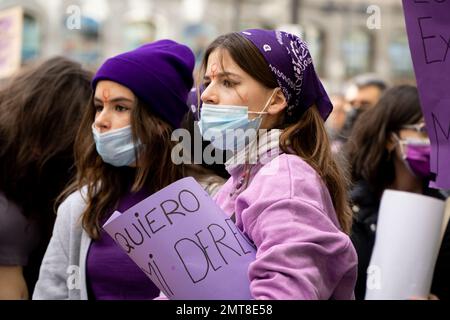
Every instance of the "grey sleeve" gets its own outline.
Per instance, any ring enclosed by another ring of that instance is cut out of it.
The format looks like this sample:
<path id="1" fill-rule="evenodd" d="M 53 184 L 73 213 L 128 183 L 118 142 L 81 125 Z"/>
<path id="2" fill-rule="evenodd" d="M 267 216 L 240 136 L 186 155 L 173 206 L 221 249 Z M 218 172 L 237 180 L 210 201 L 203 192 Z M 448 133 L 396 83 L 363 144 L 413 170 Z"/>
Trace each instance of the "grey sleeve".
<path id="1" fill-rule="evenodd" d="M 26 266 L 31 253 L 36 247 L 39 242 L 39 229 L 37 223 L 31 221 L 24 216 L 20 208 L 15 203 L 10 201 L 0 191 L 0 265 L 11 266 Z"/>
<path id="2" fill-rule="evenodd" d="M 52 236 L 43 259 L 41 266 L 38 280 L 33 293 L 33 300 L 60 300 L 69 298 L 68 288 L 67 284 L 69 261 L 69 254 L 68 250 L 69 246 L 71 221 L 70 220 L 70 206 L 65 200 L 59 207 Z"/>

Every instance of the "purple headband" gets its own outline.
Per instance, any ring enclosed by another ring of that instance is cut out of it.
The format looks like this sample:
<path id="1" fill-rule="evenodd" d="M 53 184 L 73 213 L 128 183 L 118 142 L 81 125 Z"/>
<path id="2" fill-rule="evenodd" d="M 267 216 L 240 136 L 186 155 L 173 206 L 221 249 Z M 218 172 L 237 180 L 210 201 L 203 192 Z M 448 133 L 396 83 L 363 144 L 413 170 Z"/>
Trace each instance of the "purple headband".
<path id="1" fill-rule="evenodd" d="M 315 71 L 313 64 L 312 59 L 306 44 L 297 36 L 282 31 L 255 29 L 249 29 L 238 33 L 253 43 L 263 56 L 268 64 L 288 102 L 288 106 L 286 111 L 287 117 L 287 121 L 291 123 L 297 121 L 306 110 L 314 104 L 316 105 L 322 117 L 325 121 L 333 108 L 332 104 L 322 84 Z"/>

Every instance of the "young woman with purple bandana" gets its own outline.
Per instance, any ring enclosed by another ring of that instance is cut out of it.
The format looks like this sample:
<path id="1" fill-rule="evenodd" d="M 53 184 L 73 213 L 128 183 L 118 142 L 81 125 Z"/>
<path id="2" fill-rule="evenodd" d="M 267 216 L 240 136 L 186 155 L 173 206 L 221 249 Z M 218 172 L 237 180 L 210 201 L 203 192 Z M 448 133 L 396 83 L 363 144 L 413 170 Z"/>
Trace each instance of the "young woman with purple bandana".
<path id="1" fill-rule="evenodd" d="M 329 140 L 323 123 L 332 110 L 332 105 L 314 69 L 308 48 L 300 38 L 286 32 L 252 29 L 218 37 L 206 50 L 200 76 L 203 87 L 199 126 L 203 136 L 212 142 L 216 148 L 232 150 L 235 155 L 225 163 L 231 177 L 215 197 L 216 201 L 257 248 L 256 260 L 250 264 L 248 272 L 252 296 L 256 299 L 353 299 L 357 272 L 357 256 L 349 237 L 352 217 L 347 198 L 347 183 L 342 171 L 332 157 Z M 258 130 L 252 137 L 247 131 Z"/>
<path id="2" fill-rule="evenodd" d="M 159 295 L 159 290 L 151 281 L 101 227 L 115 210 L 122 212 L 166 186 L 190 174 L 188 166 L 175 165 L 171 158 L 171 152 L 176 143 L 170 139 L 174 128 L 179 128 L 188 108 L 186 101 L 193 82 L 194 55 L 189 48 L 170 40 L 161 40 L 108 59 L 97 72 L 92 83 L 93 92 L 89 107 L 83 118 L 75 143 L 75 161 L 77 168 L 77 177 L 75 182 L 66 192 L 67 197 L 58 209 L 58 213 L 52 237 L 43 261 L 38 282 L 33 295 L 33 299 L 152 299 Z"/>

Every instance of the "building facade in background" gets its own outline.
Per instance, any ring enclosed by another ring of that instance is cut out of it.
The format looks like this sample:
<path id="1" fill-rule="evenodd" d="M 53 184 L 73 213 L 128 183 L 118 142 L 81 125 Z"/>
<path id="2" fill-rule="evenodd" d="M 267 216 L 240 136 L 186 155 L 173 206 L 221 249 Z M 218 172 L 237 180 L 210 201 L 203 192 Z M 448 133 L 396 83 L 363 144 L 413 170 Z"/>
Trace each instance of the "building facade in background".
<path id="1" fill-rule="evenodd" d="M 64 55 L 79 61 L 93 70 L 107 57 L 136 47 L 144 43 L 163 38 L 171 38 L 189 45 L 193 50 L 199 63 L 208 43 L 220 34 L 250 28 L 276 28 L 299 33 L 308 44 L 318 71 L 328 89 L 335 91 L 347 80 L 358 74 L 370 72 L 376 73 L 392 83 L 413 82 L 414 77 L 400 0 L 190 0 L 0 0 L 0 10 L 20 5 L 24 10 L 23 27 L 22 64 L 26 64 L 39 59 L 57 55 Z"/>

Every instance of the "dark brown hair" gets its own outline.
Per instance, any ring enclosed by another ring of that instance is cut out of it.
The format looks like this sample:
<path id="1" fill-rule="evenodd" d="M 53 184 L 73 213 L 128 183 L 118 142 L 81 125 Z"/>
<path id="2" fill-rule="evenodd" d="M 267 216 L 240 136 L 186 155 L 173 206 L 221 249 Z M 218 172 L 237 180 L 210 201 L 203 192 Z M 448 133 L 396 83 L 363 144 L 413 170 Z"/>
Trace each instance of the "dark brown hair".
<path id="1" fill-rule="evenodd" d="M 347 187 L 347 180 L 341 167 L 336 163 L 332 157 L 328 136 L 322 119 L 316 107 L 312 105 L 296 123 L 290 124 L 281 123 L 278 128 L 283 130 L 280 140 L 280 146 L 283 151 L 289 153 L 291 149 L 312 167 L 313 167 L 323 180 L 329 191 L 340 224 L 344 232 L 349 233 L 351 228 L 352 214 L 348 204 Z M 198 80 L 202 79 L 206 69 L 209 55 L 216 49 L 226 49 L 238 66 L 259 82 L 268 88 L 277 88 L 278 84 L 274 76 L 271 72 L 264 58 L 257 48 L 248 40 L 237 33 L 231 33 L 219 37 L 207 48 L 200 72 Z"/>
<path id="2" fill-rule="evenodd" d="M 77 169 L 77 179 L 60 197 L 64 198 L 72 192 L 86 188 L 86 198 L 87 206 L 82 215 L 82 225 L 91 238 L 98 239 L 102 221 L 117 205 L 120 198 L 129 191 L 135 192 L 144 187 L 148 189 L 149 193 L 153 193 L 180 179 L 184 176 L 184 165 L 174 165 L 171 159 L 171 151 L 175 144 L 171 139 L 173 128 L 166 122 L 150 111 L 150 107 L 137 100 L 132 112 L 131 124 L 134 141 L 140 141 L 144 147 L 139 153 L 136 152 L 136 170 L 128 167 L 116 167 L 103 162 L 96 149 L 92 134 L 92 126 L 95 116 L 95 107 L 92 97 L 88 108 L 83 117 L 77 136 L 75 144 L 75 161 Z"/>
<path id="3" fill-rule="evenodd" d="M 394 158 L 387 150 L 387 143 L 393 133 L 397 132 L 405 125 L 418 123 L 423 117 L 420 106 L 420 102 L 418 92 L 416 87 L 408 85 L 400 85 L 392 88 L 386 91 L 377 104 L 369 110 L 363 112 L 356 122 L 345 148 L 347 157 L 351 168 L 351 175 L 353 182 L 364 180 L 371 186 L 377 197 L 381 196 L 383 190 L 394 181 L 395 177 Z"/>
<path id="4" fill-rule="evenodd" d="M 64 187 L 74 175 L 73 164 L 73 145 L 83 111 L 87 104 L 91 93 L 90 85 L 91 73 L 82 69 L 81 65 L 61 57 L 56 57 L 39 64 L 27 67 L 2 88 L 0 94 L 0 188 L 5 194 L 7 198 L 17 203 L 22 209 L 24 216 L 35 218 L 51 232 L 54 218 L 53 211 L 55 199 Z"/>

